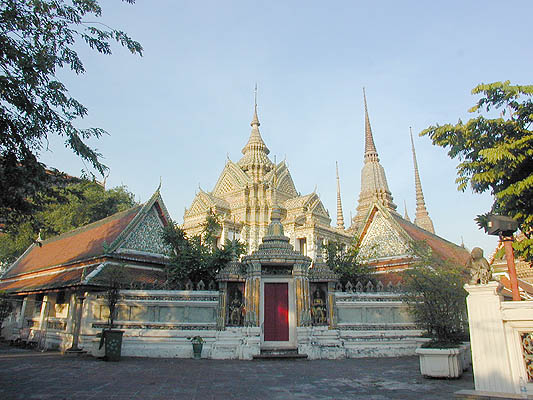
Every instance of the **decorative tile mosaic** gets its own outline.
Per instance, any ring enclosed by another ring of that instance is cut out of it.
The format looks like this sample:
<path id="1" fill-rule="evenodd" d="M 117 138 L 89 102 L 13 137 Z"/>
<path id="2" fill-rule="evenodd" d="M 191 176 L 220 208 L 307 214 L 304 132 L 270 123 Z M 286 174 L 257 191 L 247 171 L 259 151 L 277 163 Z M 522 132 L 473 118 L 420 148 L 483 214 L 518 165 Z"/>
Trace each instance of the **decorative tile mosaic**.
<path id="1" fill-rule="evenodd" d="M 402 255 L 406 254 L 408 251 L 408 246 L 391 224 L 382 214 L 381 212 L 377 212 L 361 244 L 361 250 L 358 256 L 363 259 L 369 259 Z"/>
<path id="2" fill-rule="evenodd" d="M 533 382 L 533 332 L 521 333 L 521 341 L 525 365 L 528 379 L 529 382 Z"/>
<path id="3" fill-rule="evenodd" d="M 141 251 L 158 254 L 167 254 L 170 250 L 163 242 L 161 236 L 163 229 L 161 221 L 154 208 L 152 207 L 147 213 L 144 218 L 140 223 L 128 236 L 121 248 L 132 250 Z"/>

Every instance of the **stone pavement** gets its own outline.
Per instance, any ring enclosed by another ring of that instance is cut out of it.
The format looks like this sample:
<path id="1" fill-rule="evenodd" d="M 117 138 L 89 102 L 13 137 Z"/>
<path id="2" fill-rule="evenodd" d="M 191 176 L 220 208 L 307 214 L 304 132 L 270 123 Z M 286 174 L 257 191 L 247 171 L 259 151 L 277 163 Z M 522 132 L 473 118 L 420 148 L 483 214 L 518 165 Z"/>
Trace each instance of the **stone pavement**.
<path id="1" fill-rule="evenodd" d="M 0 345 L 0 400 L 21 399 L 74 399 L 78 400 L 93 399 L 258 399 L 428 399 L 452 399 L 454 392 L 463 389 L 473 389 L 473 377 L 470 369 L 459 380 L 440 380 L 424 378 L 419 374 L 418 357 L 301 361 L 256 361 L 126 358 L 117 363 L 107 362 L 87 356 L 64 356 L 55 352 L 43 353 Z"/>

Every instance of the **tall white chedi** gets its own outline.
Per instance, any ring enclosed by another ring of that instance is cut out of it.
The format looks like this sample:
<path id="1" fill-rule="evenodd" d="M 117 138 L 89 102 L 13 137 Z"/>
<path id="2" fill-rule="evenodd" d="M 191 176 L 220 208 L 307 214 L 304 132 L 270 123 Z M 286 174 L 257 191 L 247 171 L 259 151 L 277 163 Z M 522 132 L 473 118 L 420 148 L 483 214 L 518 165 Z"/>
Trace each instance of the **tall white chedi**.
<path id="1" fill-rule="evenodd" d="M 415 179 L 416 201 L 416 211 L 414 223 L 418 226 L 434 234 L 435 232 L 433 223 L 427 211 L 426 207 L 419 174 L 414 143 L 412 134 L 412 130 L 410 133 L 412 148 L 412 152 L 414 167 Z"/>
<path id="2" fill-rule="evenodd" d="M 384 169 L 380 162 L 374 141 L 368 113 L 365 89 L 363 88 L 365 115 L 365 142 L 364 165 L 361 172 L 361 187 L 356 216 L 353 218 L 351 230 L 357 230 L 364 221 L 370 209 L 374 203 L 378 203 L 393 213 L 397 214 L 396 210 L 397 206 L 394 204 L 392 195 L 389 189 Z"/>

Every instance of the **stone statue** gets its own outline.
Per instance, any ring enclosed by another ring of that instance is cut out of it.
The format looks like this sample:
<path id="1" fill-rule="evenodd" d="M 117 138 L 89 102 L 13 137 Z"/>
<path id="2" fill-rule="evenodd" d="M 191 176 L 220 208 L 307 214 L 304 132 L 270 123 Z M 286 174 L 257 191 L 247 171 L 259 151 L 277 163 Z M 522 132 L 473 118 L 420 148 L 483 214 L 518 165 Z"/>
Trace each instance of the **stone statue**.
<path id="1" fill-rule="evenodd" d="M 326 305 L 324 300 L 322 291 L 317 287 L 313 295 L 313 300 L 311 308 L 311 312 L 312 320 L 314 325 L 321 325 L 326 323 L 327 321 Z"/>
<path id="2" fill-rule="evenodd" d="M 234 294 L 234 298 L 231 302 L 229 306 L 229 319 L 230 325 L 237 326 L 241 326 L 242 324 L 242 310 L 243 312 L 242 302 L 237 291 L 236 290 Z"/>
<path id="3" fill-rule="evenodd" d="M 469 284 L 485 284 L 489 282 L 492 278 L 492 274 L 490 266 L 487 260 L 483 256 L 483 251 L 480 247 L 476 247 L 472 249 L 470 258 L 467 265 L 470 269 L 471 279 Z"/>

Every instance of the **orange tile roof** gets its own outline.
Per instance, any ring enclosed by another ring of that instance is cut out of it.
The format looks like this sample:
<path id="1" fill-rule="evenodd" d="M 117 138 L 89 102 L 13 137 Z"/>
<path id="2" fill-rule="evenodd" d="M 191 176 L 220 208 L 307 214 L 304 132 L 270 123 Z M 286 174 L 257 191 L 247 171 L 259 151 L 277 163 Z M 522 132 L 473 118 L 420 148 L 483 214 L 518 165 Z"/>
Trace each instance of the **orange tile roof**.
<path id="1" fill-rule="evenodd" d="M 34 245 L 28 249 L 26 253 L 18 260 L 12 266 L 2 278 L 5 279 L 22 274 L 46 269 L 51 267 L 88 259 L 102 255 L 104 251 L 103 247 L 105 242 L 109 245 L 114 242 L 118 236 L 128 225 L 141 209 L 140 205 L 127 210 L 113 215 L 101 220 L 58 236 L 48 239 L 42 242 L 42 246 Z"/>
<path id="2" fill-rule="evenodd" d="M 431 247 L 434 252 L 444 260 L 449 260 L 463 266 L 468 262 L 470 255 L 466 249 L 442 238 L 425 230 L 397 215 L 391 214 L 395 220 L 404 230 L 413 241 L 424 241 Z"/>
<path id="3" fill-rule="evenodd" d="M 60 288 L 79 285 L 82 281 L 83 277 L 89 275 L 97 266 L 93 265 L 85 268 L 70 269 L 57 273 L 37 276 L 26 279 L 19 279 L 12 281 L 4 281 L 0 282 L 0 290 L 10 292 L 28 292 L 38 290 L 48 290 L 56 288 Z"/>

